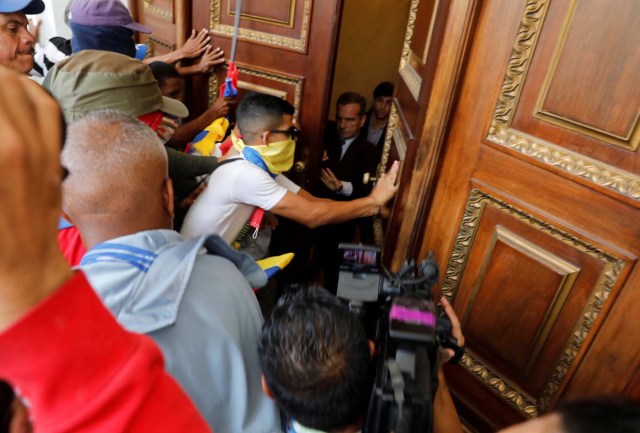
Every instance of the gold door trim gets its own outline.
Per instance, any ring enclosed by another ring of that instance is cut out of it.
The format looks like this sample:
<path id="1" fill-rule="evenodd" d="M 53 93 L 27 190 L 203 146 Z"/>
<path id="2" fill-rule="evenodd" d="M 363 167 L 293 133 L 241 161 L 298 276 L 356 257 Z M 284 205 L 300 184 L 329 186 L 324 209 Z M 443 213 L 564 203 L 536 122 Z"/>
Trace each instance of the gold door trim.
<path id="1" fill-rule="evenodd" d="M 307 42 L 310 19 L 312 4 L 312 0 L 304 0 L 300 38 L 294 38 L 276 35 L 264 32 L 240 28 L 238 32 L 238 40 L 245 40 L 298 52 L 306 53 L 307 49 Z M 220 36 L 233 37 L 234 27 L 229 25 L 220 24 L 221 0 L 211 0 L 210 7 L 210 28 L 213 33 Z"/>
<path id="2" fill-rule="evenodd" d="M 295 115 L 299 117 L 300 111 L 300 104 L 302 92 L 303 78 L 297 78 L 244 66 L 237 65 L 240 76 L 244 74 L 262 78 L 294 86 L 294 101 Z M 246 89 L 270 94 L 278 97 L 282 97 L 287 93 L 279 90 L 266 87 L 243 81 L 241 87 Z M 218 88 L 219 84 L 217 74 L 210 74 L 209 83 L 209 102 L 211 105 L 218 96 L 219 90 Z"/>
<path id="3" fill-rule="evenodd" d="M 461 365 L 484 383 L 488 385 L 498 393 L 503 398 L 518 409 L 528 417 L 533 418 L 538 416 L 539 412 L 534 399 L 518 388 L 503 379 L 489 368 L 468 350 L 461 361 Z"/>
<path id="4" fill-rule="evenodd" d="M 399 73 L 415 100 L 417 101 L 420 91 L 422 80 L 420 76 L 411 64 L 410 62 L 412 53 L 411 46 L 418 8 L 420 0 L 412 0 L 410 7 L 409 16 L 403 46 L 399 67 Z"/>
<path id="5" fill-rule="evenodd" d="M 492 143 L 505 147 L 535 160 L 545 165 L 554 167 L 572 175 L 636 201 L 640 201 L 640 176 L 628 172 L 545 141 L 533 137 L 511 127 L 517 104 L 519 100 L 530 63 L 548 7 L 549 0 L 530 0 L 526 5 L 524 14 L 501 89 L 486 140 Z"/>
<path id="6" fill-rule="evenodd" d="M 529 69 L 531 57 L 537 43 L 541 27 L 547 12 L 549 0 L 529 0 L 526 5 L 509 62 L 489 131 L 489 137 L 496 135 L 497 130 L 507 130 L 511 125 L 521 93 L 523 83 Z"/>
<path id="7" fill-rule="evenodd" d="M 153 47 L 154 44 L 159 45 L 165 48 L 170 51 L 174 51 L 175 47 L 174 45 L 166 43 L 155 38 L 153 38 L 148 35 L 143 35 L 143 44 L 147 47 L 147 51 L 145 57 L 146 58 L 155 56 L 155 51 Z"/>
<path id="8" fill-rule="evenodd" d="M 173 12 L 157 6 L 152 4 L 150 0 L 144 0 L 143 4 L 144 6 L 144 11 L 149 14 L 162 19 L 166 21 L 173 22 Z"/>
<path id="9" fill-rule="evenodd" d="M 241 13 L 241 17 L 249 20 L 264 23 L 275 25 L 287 28 L 294 28 L 294 18 L 295 14 L 296 0 L 290 0 L 289 12 L 287 21 L 277 20 L 278 19 L 267 18 L 249 14 Z M 236 11 L 230 9 L 231 5 L 230 1 L 228 4 L 227 13 L 232 16 L 235 16 Z"/>
<path id="10" fill-rule="evenodd" d="M 585 254 L 603 263 L 603 270 L 593 290 L 569 339 L 566 343 L 560 358 L 544 387 L 543 395 L 536 400 L 502 378 L 470 353 L 473 362 L 463 363 L 469 371 L 480 378 L 484 383 L 497 390 L 503 398 L 528 416 L 535 416 L 546 408 L 556 396 L 568 373 L 578 356 L 582 346 L 619 278 L 628 259 L 617 257 L 547 222 L 541 220 L 517 208 L 475 188 L 471 191 L 445 275 L 441 293 L 453 301 L 456 296 L 468 258 L 474 242 L 480 220 L 486 206 L 492 206 L 549 235 Z M 551 314 L 559 314 L 554 308 Z"/>

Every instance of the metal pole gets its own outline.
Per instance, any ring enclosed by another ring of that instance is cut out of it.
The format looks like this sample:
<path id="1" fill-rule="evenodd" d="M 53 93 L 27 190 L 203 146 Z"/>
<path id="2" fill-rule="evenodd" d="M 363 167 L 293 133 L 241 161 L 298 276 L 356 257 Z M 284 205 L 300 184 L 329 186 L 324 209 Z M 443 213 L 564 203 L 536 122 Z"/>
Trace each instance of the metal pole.
<path id="1" fill-rule="evenodd" d="M 230 56 L 230 62 L 234 62 L 235 60 L 236 48 L 240 22 L 240 18 L 242 6 L 242 0 L 237 0 L 236 11 L 234 22 L 234 31 L 233 35 L 231 51 Z"/>

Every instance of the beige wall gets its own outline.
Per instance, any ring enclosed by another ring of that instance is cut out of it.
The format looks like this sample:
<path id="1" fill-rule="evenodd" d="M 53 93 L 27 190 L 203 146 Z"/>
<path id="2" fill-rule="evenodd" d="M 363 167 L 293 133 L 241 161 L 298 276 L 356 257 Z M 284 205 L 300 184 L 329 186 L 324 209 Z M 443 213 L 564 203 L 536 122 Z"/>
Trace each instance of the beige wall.
<path id="1" fill-rule="evenodd" d="M 333 120 L 335 112 L 335 101 L 340 94 L 346 91 L 356 91 L 367 98 L 369 109 L 371 105 L 373 88 L 382 81 L 392 81 L 395 85 L 408 16 L 410 0 L 344 0 L 344 5 L 333 84 L 329 117 Z"/>

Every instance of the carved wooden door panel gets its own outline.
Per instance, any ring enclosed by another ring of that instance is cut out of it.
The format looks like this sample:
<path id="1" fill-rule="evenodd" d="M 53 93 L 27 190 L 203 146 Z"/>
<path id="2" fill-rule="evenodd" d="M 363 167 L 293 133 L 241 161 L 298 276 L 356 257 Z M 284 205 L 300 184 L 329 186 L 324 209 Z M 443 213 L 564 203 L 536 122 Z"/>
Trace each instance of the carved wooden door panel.
<path id="1" fill-rule="evenodd" d="M 393 217 L 402 222 L 398 237 L 401 252 L 420 258 L 433 249 L 443 268 L 442 293 L 452 298 L 465 330 L 468 352 L 461 366 L 448 370 L 449 384 L 472 431 L 491 431 L 552 409 L 560 399 L 614 393 L 640 397 L 640 271 L 635 264 L 640 253 L 640 75 L 639 1 L 554 0 L 451 0 L 445 20 L 449 40 L 442 42 L 428 107 L 416 116 L 424 120 L 412 134 L 419 138 L 411 171 L 402 187 L 410 205 L 397 204 Z M 449 115 L 444 108 L 453 95 L 455 102 Z M 440 112 L 446 115 L 439 120 L 429 121 Z M 436 166 L 430 178 L 427 165 Z M 433 97 L 440 88 L 443 98 Z M 395 263 L 405 256 L 392 256 Z M 437 144 L 443 128 L 441 147 Z"/>

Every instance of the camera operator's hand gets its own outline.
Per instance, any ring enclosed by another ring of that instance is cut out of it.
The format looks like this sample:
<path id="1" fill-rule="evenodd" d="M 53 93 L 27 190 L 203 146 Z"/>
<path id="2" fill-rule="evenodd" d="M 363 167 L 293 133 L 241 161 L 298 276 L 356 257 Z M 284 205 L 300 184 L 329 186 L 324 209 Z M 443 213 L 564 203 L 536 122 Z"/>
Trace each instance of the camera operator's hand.
<path id="1" fill-rule="evenodd" d="M 465 343 L 465 339 L 462 333 L 461 325 L 459 320 L 453 308 L 449 302 L 443 295 L 441 298 L 441 303 L 444 310 L 451 323 L 451 336 L 456 339 L 459 347 L 463 347 Z M 442 354 L 441 359 L 441 363 L 443 364 L 447 362 L 455 356 L 455 351 L 452 349 L 444 348 L 440 350 Z"/>
<path id="2" fill-rule="evenodd" d="M 61 194 L 60 187 L 62 171 L 59 161 L 62 134 L 61 112 L 54 100 L 36 83 L 4 67 L 0 67 L 0 130 L 2 134 L 0 141 L 0 195 L 4 209 L 0 213 L 0 306 L 0 332 L 11 325 L 36 304 L 64 283 L 72 274 L 58 247 L 56 240 Z"/>

